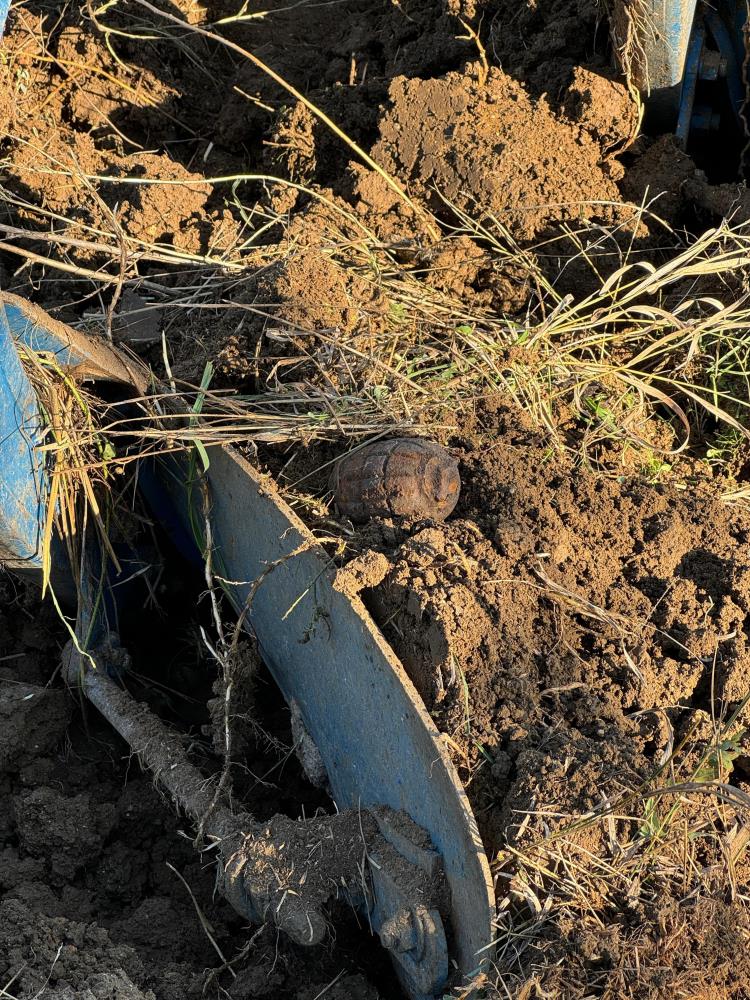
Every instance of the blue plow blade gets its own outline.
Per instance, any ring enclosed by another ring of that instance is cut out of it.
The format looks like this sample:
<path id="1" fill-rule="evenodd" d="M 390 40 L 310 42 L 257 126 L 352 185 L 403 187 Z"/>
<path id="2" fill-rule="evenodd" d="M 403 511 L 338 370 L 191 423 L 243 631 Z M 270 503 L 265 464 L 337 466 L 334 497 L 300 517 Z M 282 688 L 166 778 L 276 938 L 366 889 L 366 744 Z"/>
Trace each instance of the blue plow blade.
<path id="1" fill-rule="evenodd" d="M 459 973 L 469 978 L 493 961 L 494 890 L 489 865 L 469 802 L 438 731 L 403 668 L 356 594 L 350 594 L 305 526 L 233 448 L 211 448 L 208 481 L 217 564 L 225 569 L 226 593 L 257 640 L 268 667 L 288 702 L 295 704 L 325 766 L 333 798 L 339 808 L 369 808 L 383 805 L 408 814 L 428 835 L 440 858 L 449 890 L 450 957 Z M 23 346 L 54 353 L 60 365 L 82 365 L 97 378 L 133 383 L 133 374 L 108 344 L 78 334 L 17 297 L 0 293 L 0 370 L 3 381 L 0 414 L 0 561 L 17 569 L 39 569 L 48 489 L 47 474 L 37 449 L 43 427 L 34 393 L 18 357 Z M 180 459 L 143 465 L 144 486 L 159 520 L 187 555 L 195 557 L 189 485 L 180 473 Z M 409 954 L 391 956 L 401 976 L 411 976 L 416 960 Z M 408 989 L 412 1000 L 426 1000 L 442 993 L 442 975 L 427 991 Z M 92 587 L 82 586 L 83 605 Z"/>

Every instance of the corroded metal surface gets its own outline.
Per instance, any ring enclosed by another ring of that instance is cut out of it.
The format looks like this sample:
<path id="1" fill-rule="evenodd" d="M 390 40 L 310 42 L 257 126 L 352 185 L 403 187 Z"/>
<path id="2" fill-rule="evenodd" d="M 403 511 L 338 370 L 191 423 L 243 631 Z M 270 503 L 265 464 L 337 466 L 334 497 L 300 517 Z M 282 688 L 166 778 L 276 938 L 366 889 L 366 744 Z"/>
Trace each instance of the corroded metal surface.
<path id="1" fill-rule="evenodd" d="M 403 518 L 428 518 L 438 521 L 444 520 L 455 508 L 460 492 L 460 479 L 457 460 L 443 448 L 426 440 L 401 438 L 380 441 L 357 450 L 341 459 L 334 468 L 332 482 L 338 511 L 356 522 L 364 522 L 375 516 Z"/>

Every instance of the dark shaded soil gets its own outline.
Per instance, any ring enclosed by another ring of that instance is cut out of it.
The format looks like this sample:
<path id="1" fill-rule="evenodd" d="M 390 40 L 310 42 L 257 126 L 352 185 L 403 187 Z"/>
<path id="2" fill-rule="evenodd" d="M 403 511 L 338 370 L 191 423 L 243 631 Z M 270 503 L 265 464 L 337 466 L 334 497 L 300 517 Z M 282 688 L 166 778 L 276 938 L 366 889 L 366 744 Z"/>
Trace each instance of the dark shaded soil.
<path id="1" fill-rule="evenodd" d="M 262 997 L 311 999 L 336 979 L 333 996 L 373 1000 L 380 995 L 371 982 L 372 971 L 357 968 L 374 956 L 364 933 L 340 931 L 338 940 L 311 950 L 296 948 L 271 929 L 248 928 L 215 891 L 214 864 L 193 849 L 190 825 L 179 818 L 110 727 L 90 707 L 84 711 L 54 678 L 66 632 L 47 603 L 40 605 L 37 593 L 5 577 L 0 582 L 3 631 L 0 653 L 0 982 L 11 997 L 59 1000 L 159 1000 L 220 995 L 245 1000 Z M 246 736 L 242 765 L 265 776 L 263 794 L 252 797 L 260 817 L 274 813 L 288 801 L 305 801 L 293 761 L 269 771 L 269 756 Z M 261 677 L 258 697 L 266 724 L 273 725 L 279 698 L 266 698 L 267 679 Z M 195 669 L 182 654 L 183 679 Z M 246 771 L 236 789 L 252 783 Z M 204 765 L 210 758 L 210 747 L 202 750 Z M 199 732 L 187 742 L 200 746 Z M 193 902 L 177 871 L 195 897 Z"/>

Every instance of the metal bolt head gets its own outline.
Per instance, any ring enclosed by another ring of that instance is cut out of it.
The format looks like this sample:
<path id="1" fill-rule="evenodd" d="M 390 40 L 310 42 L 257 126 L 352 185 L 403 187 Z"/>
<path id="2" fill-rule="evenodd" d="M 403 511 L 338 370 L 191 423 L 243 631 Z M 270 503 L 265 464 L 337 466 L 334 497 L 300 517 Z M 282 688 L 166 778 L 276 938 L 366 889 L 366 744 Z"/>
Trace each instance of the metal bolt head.
<path id="1" fill-rule="evenodd" d="M 382 944 L 386 949 L 400 954 L 404 954 L 412 951 L 416 948 L 419 937 L 414 921 L 414 915 L 409 911 L 403 910 L 384 921 L 379 931 L 379 936 Z"/>

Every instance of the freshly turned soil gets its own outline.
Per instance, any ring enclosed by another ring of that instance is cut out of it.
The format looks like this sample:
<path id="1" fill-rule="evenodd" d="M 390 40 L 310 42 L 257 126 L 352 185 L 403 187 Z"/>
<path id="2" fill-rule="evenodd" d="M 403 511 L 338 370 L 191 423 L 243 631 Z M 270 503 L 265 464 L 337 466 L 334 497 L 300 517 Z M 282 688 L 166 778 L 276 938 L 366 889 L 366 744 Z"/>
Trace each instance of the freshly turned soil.
<path id="1" fill-rule="evenodd" d="M 164 310 L 164 331 L 174 376 L 197 383 L 210 359 L 219 385 L 258 392 L 287 360 L 265 336 L 267 320 L 256 307 L 272 304 L 279 322 L 306 331 L 373 337 L 388 319 L 388 296 L 360 275 L 342 272 L 327 251 L 338 205 L 382 239 L 415 255 L 429 286 L 502 314 L 524 315 L 528 277 L 512 261 L 500 270 L 467 232 L 432 247 L 417 208 L 425 204 L 449 227 L 462 213 L 491 215 L 520 248 L 544 244 L 540 262 L 561 293 L 585 294 L 592 274 L 577 263 L 560 271 L 568 232 L 582 226 L 614 226 L 627 249 L 658 262 L 666 227 L 713 221 L 730 208 L 750 211 L 733 184 L 714 188 L 670 137 L 636 137 L 637 108 L 612 64 L 603 5 L 587 0 L 360 0 L 299 4 L 269 0 L 260 17 L 225 24 L 224 35 L 256 53 L 334 120 L 408 191 L 411 208 L 311 113 L 249 63 L 196 35 L 171 43 L 153 28 L 159 19 L 132 3 L 110 13 L 115 58 L 85 8 L 74 2 L 59 13 L 33 1 L 11 11 L 0 68 L 3 187 L 72 222 L 81 240 L 115 224 L 131 237 L 197 257 L 194 272 L 143 262 L 144 285 L 184 289 L 200 303 L 200 257 L 217 257 L 247 239 L 247 209 L 278 213 L 263 246 L 283 237 L 295 251 L 236 283 L 230 311 Z M 750 692 L 750 514 L 722 502 L 709 474 L 651 479 L 628 467 L 604 474 L 559 451 L 504 399 L 490 399 L 442 441 L 458 459 L 463 484 L 458 506 L 445 523 L 374 520 L 348 537 L 383 578 L 362 595 L 433 714 L 465 782 L 489 856 L 526 845 L 655 773 L 667 745 L 719 709 L 730 710 Z M 107 726 L 63 691 L 56 669 L 66 633 L 33 591 L 3 579 L 0 586 L 0 987 L 19 998 L 135 1000 L 211 996 L 345 1000 L 397 996 L 382 954 L 354 929 L 311 951 L 295 948 L 267 928 L 255 936 L 213 891 L 212 866 L 194 850 L 182 824 Z M 593 937 L 570 918 L 553 961 L 591 973 L 591 991 L 558 996 L 739 998 L 750 995 L 746 912 L 740 903 L 750 878 L 743 861 L 731 892 L 701 900 L 686 918 L 682 899 L 666 898 L 646 915 L 615 912 Z M 0 284 L 79 325 L 101 304 L 86 282 L 1 251 Z M 206 685 L 183 648 L 179 683 L 202 692 L 197 705 L 147 683 L 138 692 L 212 755 Z M 286 484 L 301 481 L 325 498 L 331 471 L 315 472 L 342 450 L 330 444 L 289 461 L 286 451 L 267 449 L 258 459 Z M 276 761 L 283 775 L 253 789 L 253 809 L 297 815 L 300 802 L 320 803 L 293 767 Z M 104 266 L 94 248 L 58 246 L 33 234 L 20 241 L 28 250 L 91 269 Z M 636 987 L 601 986 L 631 958 L 625 924 L 638 916 L 644 972 Z M 238 12 L 228 0 L 163 5 L 192 23 L 221 20 Z M 325 196 L 325 202 L 272 182 L 219 183 L 212 179 L 245 174 L 282 176 Z M 254 693 L 245 707 L 273 732 L 283 731 L 289 717 L 278 701 L 259 709 Z M 249 773 L 271 765 L 252 732 L 237 736 Z M 37 230 L 40 217 L 4 201 L 0 222 Z M 183 874 L 224 957 L 237 964 L 225 969 L 187 891 L 166 863 Z M 746 756 L 731 776 L 738 789 L 747 787 Z M 170 186 L 132 186 L 132 177 L 169 179 Z M 655 221 L 637 208 L 654 196 Z"/>

